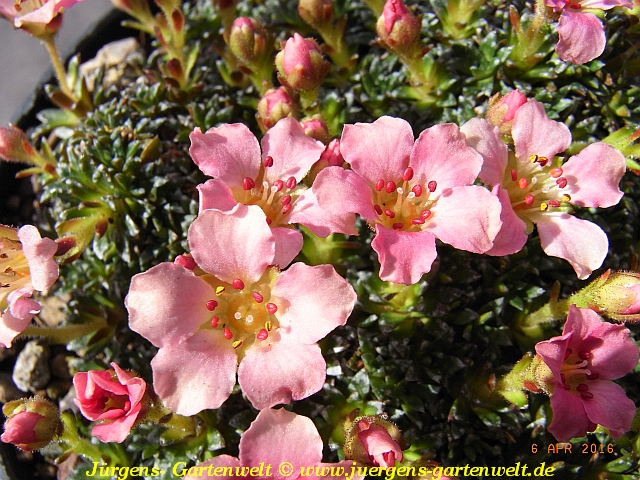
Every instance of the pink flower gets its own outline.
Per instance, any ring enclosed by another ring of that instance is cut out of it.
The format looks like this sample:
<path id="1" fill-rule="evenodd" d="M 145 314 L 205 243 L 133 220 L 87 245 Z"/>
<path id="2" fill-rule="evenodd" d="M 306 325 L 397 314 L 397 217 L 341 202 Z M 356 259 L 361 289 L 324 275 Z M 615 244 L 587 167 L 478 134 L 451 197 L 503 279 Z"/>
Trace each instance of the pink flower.
<path id="1" fill-rule="evenodd" d="M 151 363 L 155 390 L 168 408 L 182 415 L 193 415 L 205 409 L 218 408 L 229 396 L 236 382 L 236 369 L 241 388 L 254 407 L 261 409 L 307 397 L 321 389 L 326 377 L 326 363 L 316 342 L 340 325 L 344 325 L 356 301 L 354 289 L 329 265 L 309 266 L 297 262 L 283 272 L 272 266 L 276 248 L 276 238 L 264 220 L 264 214 L 258 207 L 239 204 L 227 213 L 212 209 L 202 211 L 189 229 L 188 240 L 193 258 L 182 256 L 174 263 L 163 263 L 133 277 L 126 301 L 131 329 L 139 333 L 160 349 Z"/>
<path id="2" fill-rule="evenodd" d="M 73 380 L 77 397 L 74 401 L 84 416 L 90 420 L 100 422 L 92 428 L 92 434 L 104 442 L 114 442 L 121 443 L 126 439 L 132 428 L 140 418 L 144 405 L 143 399 L 146 391 L 146 384 L 144 380 L 123 370 L 116 363 L 111 363 L 112 371 L 94 370 L 76 373 Z"/>
<path id="3" fill-rule="evenodd" d="M 600 56 L 603 52 L 606 45 L 606 39 L 603 25 L 596 15 L 590 12 L 601 10 L 607 10 L 617 6 L 632 8 L 631 0 L 544 0 L 545 5 L 552 8 L 554 12 L 561 12 L 558 27 L 559 40 L 556 46 L 556 52 L 563 61 L 567 61 L 577 64 L 582 64 L 590 61 Z"/>
<path id="4" fill-rule="evenodd" d="M 482 181 L 493 187 L 493 191 L 502 203 L 502 229 L 495 239 L 493 248 L 486 253 L 493 255 L 507 255 L 520 251 L 536 224 L 543 250 L 549 255 L 565 259 L 571 264 L 580 280 L 588 277 L 594 269 L 600 267 L 608 251 L 608 237 L 596 224 L 570 216 L 571 205 L 583 207 L 609 207 L 617 204 L 623 195 L 617 186 L 626 170 L 624 156 L 611 146 L 599 142 L 590 145 L 564 163 L 554 157 L 568 148 L 571 143 L 571 135 L 566 125 L 548 118 L 541 103 L 531 99 L 516 111 L 512 127 L 515 154 L 509 152 L 500 139 L 499 130 L 482 119 L 473 119 L 462 127 L 469 143 L 481 153 L 485 160 L 480 176 Z"/>
<path id="5" fill-rule="evenodd" d="M 343 462 L 336 464 L 321 464 L 322 456 L 323 442 L 314 424 L 309 418 L 284 410 L 263 409 L 240 438 L 238 458 L 227 455 L 221 455 L 208 460 L 186 471 L 185 480 L 208 479 L 216 467 L 231 467 L 232 475 L 219 477 L 223 479 L 246 478 L 273 478 L 277 480 L 307 478 L 312 480 L 345 478 L 350 473 L 353 462 Z M 291 474 L 286 475 L 278 468 L 281 464 L 290 465 Z M 249 475 L 249 468 L 255 468 L 254 473 Z M 361 480 L 361 476 L 356 475 L 353 480 Z"/>
<path id="6" fill-rule="evenodd" d="M 215 178 L 199 186 L 200 198 L 200 211 L 213 208 L 225 211 L 231 209 L 238 203 L 259 206 L 263 211 L 276 241 L 276 252 L 273 262 L 284 269 L 302 249 L 303 239 L 301 233 L 292 228 L 294 223 L 300 223 L 308 227 L 317 235 L 325 237 L 333 232 L 354 234 L 353 216 L 335 216 L 321 210 L 313 193 L 298 184 L 324 151 L 324 145 L 306 135 L 303 128 L 298 121 L 292 118 L 284 118 L 268 131 L 262 139 L 262 154 L 257 139 L 244 124 L 228 124 L 202 133 L 198 127 L 190 135 L 191 143 L 190 154 L 202 172 Z"/>
<path id="7" fill-rule="evenodd" d="M 6 403 L 3 407 L 3 412 L 8 418 L 4 425 L 4 431 L 1 437 L 2 442 L 12 444 L 24 451 L 32 451 L 41 449 L 49 445 L 62 430 L 62 424 L 59 417 L 59 411 L 51 402 L 37 396 L 29 399 L 20 399 Z"/>
<path id="8" fill-rule="evenodd" d="M 0 0 L 0 14 L 9 19 L 13 19 L 15 27 L 21 27 L 23 23 L 44 24 L 48 24 L 65 8 L 69 8 L 75 4 L 84 0 Z"/>
<path id="9" fill-rule="evenodd" d="M 353 170 L 346 170 L 339 167 L 327 167 L 319 173 L 313 186 L 321 206 L 329 211 L 345 213 L 357 212 L 375 229 L 376 235 L 371 244 L 381 263 L 380 276 L 383 280 L 406 284 L 416 283 L 424 273 L 429 271 L 436 256 L 435 239 L 439 239 L 457 248 L 477 253 L 485 252 L 491 248 L 493 239 L 500 229 L 500 204 L 485 188 L 472 185 L 481 169 L 482 157 L 468 146 L 458 127 L 453 124 L 436 125 L 422 132 L 415 142 L 410 124 L 401 119 L 384 116 L 370 124 L 361 123 L 345 126 L 340 144 L 341 153 Z"/>
<path id="10" fill-rule="evenodd" d="M 58 266 L 54 259 L 57 248 L 56 242 L 47 238 L 41 238 L 37 229 L 30 225 L 23 226 L 17 231 L 13 228 L 0 225 L 0 283 L 4 286 L 0 290 L 0 310 L 2 314 L 0 322 L 0 343 L 10 348 L 14 338 L 25 330 L 35 314 L 39 313 L 41 309 L 40 304 L 30 299 L 34 290 L 43 291 L 49 289 L 58 277 Z"/>
<path id="11" fill-rule="evenodd" d="M 551 395 L 551 404 L 554 419 L 548 429 L 558 441 L 565 441 L 585 435 L 599 424 L 609 429 L 613 438 L 617 438 L 630 428 L 635 412 L 634 402 L 627 398 L 623 389 L 611 381 L 621 377 L 632 370 L 638 362 L 638 348 L 629 337 L 630 331 L 623 325 L 615 325 L 601 321 L 598 315 L 590 309 L 583 309 L 571 306 L 562 335 L 536 344 L 536 351 L 544 362 L 540 376 L 544 378 L 544 390 Z"/>

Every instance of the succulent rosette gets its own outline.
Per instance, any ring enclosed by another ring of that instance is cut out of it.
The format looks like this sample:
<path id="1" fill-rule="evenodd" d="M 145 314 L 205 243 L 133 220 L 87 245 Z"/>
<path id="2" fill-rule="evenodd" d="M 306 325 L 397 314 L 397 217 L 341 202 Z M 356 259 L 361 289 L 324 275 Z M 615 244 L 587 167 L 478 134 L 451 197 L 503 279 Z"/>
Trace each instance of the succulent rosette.
<path id="1" fill-rule="evenodd" d="M 163 263 L 133 277 L 126 301 L 131 329 L 139 333 L 160 349 L 152 362 L 154 389 L 168 408 L 182 415 L 192 415 L 208 408 L 217 408 L 229 397 L 238 377 L 238 383 L 253 406 L 260 409 L 305 398 L 321 389 L 326 377 L 326 364 L 317 342 L 335 328 L 346 323 L 356 301 L 355 291 L 330 265 L 310 266 L 297 262 L 281 273 L 273 264 L 277 240 L 266 222 L 264 212 L 258 207 L 239 204 L 227 212 L 211 209 L 202 211 L 189 229 L 188 238 L 192 257 L 179 257 L 175 263 Z"/>

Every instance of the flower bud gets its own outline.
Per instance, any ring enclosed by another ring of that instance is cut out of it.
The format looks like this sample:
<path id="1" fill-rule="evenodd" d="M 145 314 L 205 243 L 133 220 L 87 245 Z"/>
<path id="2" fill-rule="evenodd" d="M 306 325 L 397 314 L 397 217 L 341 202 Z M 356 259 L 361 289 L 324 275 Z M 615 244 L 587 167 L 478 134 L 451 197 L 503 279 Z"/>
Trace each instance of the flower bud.
<path id="1" fill-rule="evenodd" d="M 284 47 L 277 55 L 275 60 L 281 82 L 298 91 L 310 91 L 319 87 L 330 68 L 330 63 L 325 60 L 321 51 L 317 43 L 312 38 L 304 38 L 295 32 L 294 37 L 288 39 Z"/>
<path id="2" fill-rule="evenodd" d="M 268 34 L 264 26 L 256 20 L 246 17 L 238 17 L 232 25 L 229 37 L 229 48 L 233 55 L 243 63 L 250 67 L 261 65 L 266 60 L 270 61 L 271 45 Z"/>
<path id="3" fill-rule="evenodd" d="M 614 320 L 623 321 L 635 321 L 640 320 L 640 272 L 615 271 L 607 270 L 604 274 L 582 290 L 572 296 L 572 302 L 582 303 L 598 313 Z"/>
<path id="4" fill-rule="evenodd" d="M 312 27 L 317 30 L 321 29 L 332 21 L 333 13 L 332 0 L 299 0 L 298 8 L 298 12 L 303 21 Z"/>
<path id="5" fill-rule="evenodd" d="M 37 396 L 29 399 L 21 399 L 6 403 L 3 408 L 3 413 L 8 417 L 4 427 L 4 432 L 0 437 L 3 442 L 12 444 L 24 451 L 32 451 L 44 448 L 56 438 L 62 431 L 62 423 L 59 417 L 59 410 L 46 399 Z"/>
<path id="6" fill-rule="evenodd" d="M 306 135 L 310 137 L 320 141 L 326 145 L 329 141 L 330 136 L 329 133 L 328 128 L 324 121 L 320 118 L 309 118 L 300 122 L 304 130 Z"/>
<path id="7" fill-rule="evenodd" d="M 490 100 L 486 115 L 487 120 L 492 124 L 500 128 L 501 134 L 506 135 L 510 135 L 514 116 L 518 108 L 527 102 L 527 98 L 516 89 L 503 96 L 499 94 L 494 95 Z"/>
<path id="8" fill-rule="evenodd" d="M 354 460 L 363 464 L 378 466 L 385 468 L 393 467 L 396 461 L 402 461 L 403 455 L 400 443 L 403 443 L 400 431 L 397 426 L 388 420 L 386 414 L 363 416 L 356 418 L 346 436 L 344 450 L 346 459 Z"/>
<path id="9" fill-rule="evenodd" d="M 388 48 L 395 53 L 410 56 L 421 50 L 420 43 L 420 32 L 421 28 L 420 19 L 409 12 L 407 8 L 401 0 L 388 0 L 385 5 L 382 13 L 377 22 L 376 28 L 380 41 Z"/>
<path id="10" fill-rule="evenodd" d="M 262 130 L 265 131 L 274 126 L 280 120 L 294 114 L 294 102 L 292 98 L 285 87 L 281 87 L 269 90 L 261 99 L 258 104 L 257 111 L 257 118 Z"/>

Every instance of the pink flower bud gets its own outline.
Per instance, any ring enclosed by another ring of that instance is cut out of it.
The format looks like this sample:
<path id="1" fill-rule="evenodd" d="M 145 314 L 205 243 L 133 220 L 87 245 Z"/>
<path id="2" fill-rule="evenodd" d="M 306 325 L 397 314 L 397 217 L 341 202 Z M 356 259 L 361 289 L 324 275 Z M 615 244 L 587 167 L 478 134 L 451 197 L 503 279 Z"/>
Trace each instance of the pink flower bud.
<path id="1" fill-rule="evenodd" d="M 282 87 L 269 90 L 261 99 L 258 104 L 257 111 L 257 118 L 261 128 L 265 131 L 274 126 L 280 120 L 294 114 L 294 103 L 286 88 Z"/>
<path id="2" fill-rule="evenodd" d="M 385 5 L 382 13 L 377 22 L 376 28 L 380 41 L 393 51 L 400 54 L 412 54 L 420 50 L 420 20 L 410 12 L 401 0 L 388 0 Z"/>
<path id="3" fill-rule="evenodd" d="M 618 321 L 633 320 L 640 320 L 640 273 L 623 271 L 612 272 L 608 269 L 604 274 L 593 282 L 582 291 L 575 294 L 574 296 L 580 295 L 584 293 L 588 299 L 587 302 L 590 308 L 603 315 Z"/>
<path id="4" fill-rule="evenodd" d="M 315 40 L 308 38 L 304 38 L 295 32 L 294 37 L 288 39 L 284 47 L 276 56 L 276 66 L 278 70 L 280 81 L 295 90 L 302 91 L 308 91 L 313 90 L 319 87 L 330 68 L 330 63 L 325 60 L 321 51 Z"/>
<path id="5" fill-rule="evenodd" d="M 233 54 L 242 62 L 250 67 L 260 65 L 266 60 L 271 61 L 271 45 L 268 34 L 264 26 L 256 20 L 246 17 L 238 17 L 233 24 L 229 36 L 229 48 Z"/>
<path id="6" fill-rule="evenodd" d="M 401 462 L 403 457 L 401 445 L 402 439 L 400 431 L 397 426 L 388 420 L 386 414 L 365 416 L 356 418 L 346 436 L 344 450 L 346 459 L 354 460 L 363 464 L 378 466 L 385 468 L 394 467 L 396 460 Z"/>
<path id="7" fill-rule="evenodd" d="M 299 0 L 298 8 L 298 12 L 303 21 L 315 29 L 320 29 L 324 26 L 329 25 L 332 20 L 333 14 L 332 0 Z"/>
<path id="8" fill-rule="evenodd" d="M 318 118 L 312 118 L 301 121 L 301 124 L 304 129 L 306 135 L 310 137 L 320 141 L 326 144 L 329 142 L 330 135 L 327 126 L 323 120 Z"/>
<path id="9" fill-rule="evenodd" d="M 489 103 L 486 116 L 487 120 L 494 125 L 500 128 L 502 135 L 510 135 L 511 127 L 516 111 L 527 102 L 527 98 L 516 89 L 504 96 L 497 94 L 492 97 Z"/>
<path id="10" fill-rule="evenodd" d="M 321 155 L 320 160 L 326 160 L 329 166 L 342 166 L 345 161 L 341 153 L 340 148 L 340 143 L 339 139 L 333 139 L 328 145 L 325 150 Z"/>
<path id="11" fill-rule="evenodd" d="M 4 405 L 3 412 L 8 418 L 4 426 L 4 432 L 0 437 L 3 442 L 12 444 L 24 451 L 32 451 L 44 448 L 61 432 L 62 426 L 57 408 L 47 400 L 40 397 L 34 397 L 30 399 L 21 399 L 10 402 Z"/>

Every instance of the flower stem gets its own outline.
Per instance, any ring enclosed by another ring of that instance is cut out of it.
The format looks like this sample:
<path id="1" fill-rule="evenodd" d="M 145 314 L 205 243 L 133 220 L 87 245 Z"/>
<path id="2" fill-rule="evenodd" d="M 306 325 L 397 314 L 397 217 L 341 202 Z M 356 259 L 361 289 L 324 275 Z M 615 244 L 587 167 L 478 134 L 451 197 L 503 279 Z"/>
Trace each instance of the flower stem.
<path id="1" fill-rule="evenodd" d="M 41 327 L 29 326 L 24 330 L 23 335 L 44 337 L 48 338 L 51 343 L 60 344 L 66 344 L 73 340 L 84 336 L 101 329 L 107 327 L 107 323 L 105 319 L 96 316 L 96 319 L 90 322 L 81 324 L 72 324 L 61 327 Z"/>
<path id="2" fill-rule="evenodd" d="M 56 77 L 62 92 L 75 101 L 77 100 L 67 83 L 66 70 L 61 59 L 53 37 L 55 36 L 51 35 L 44 38 L 43 41 L 46 49 L 51 59 Z"/>

